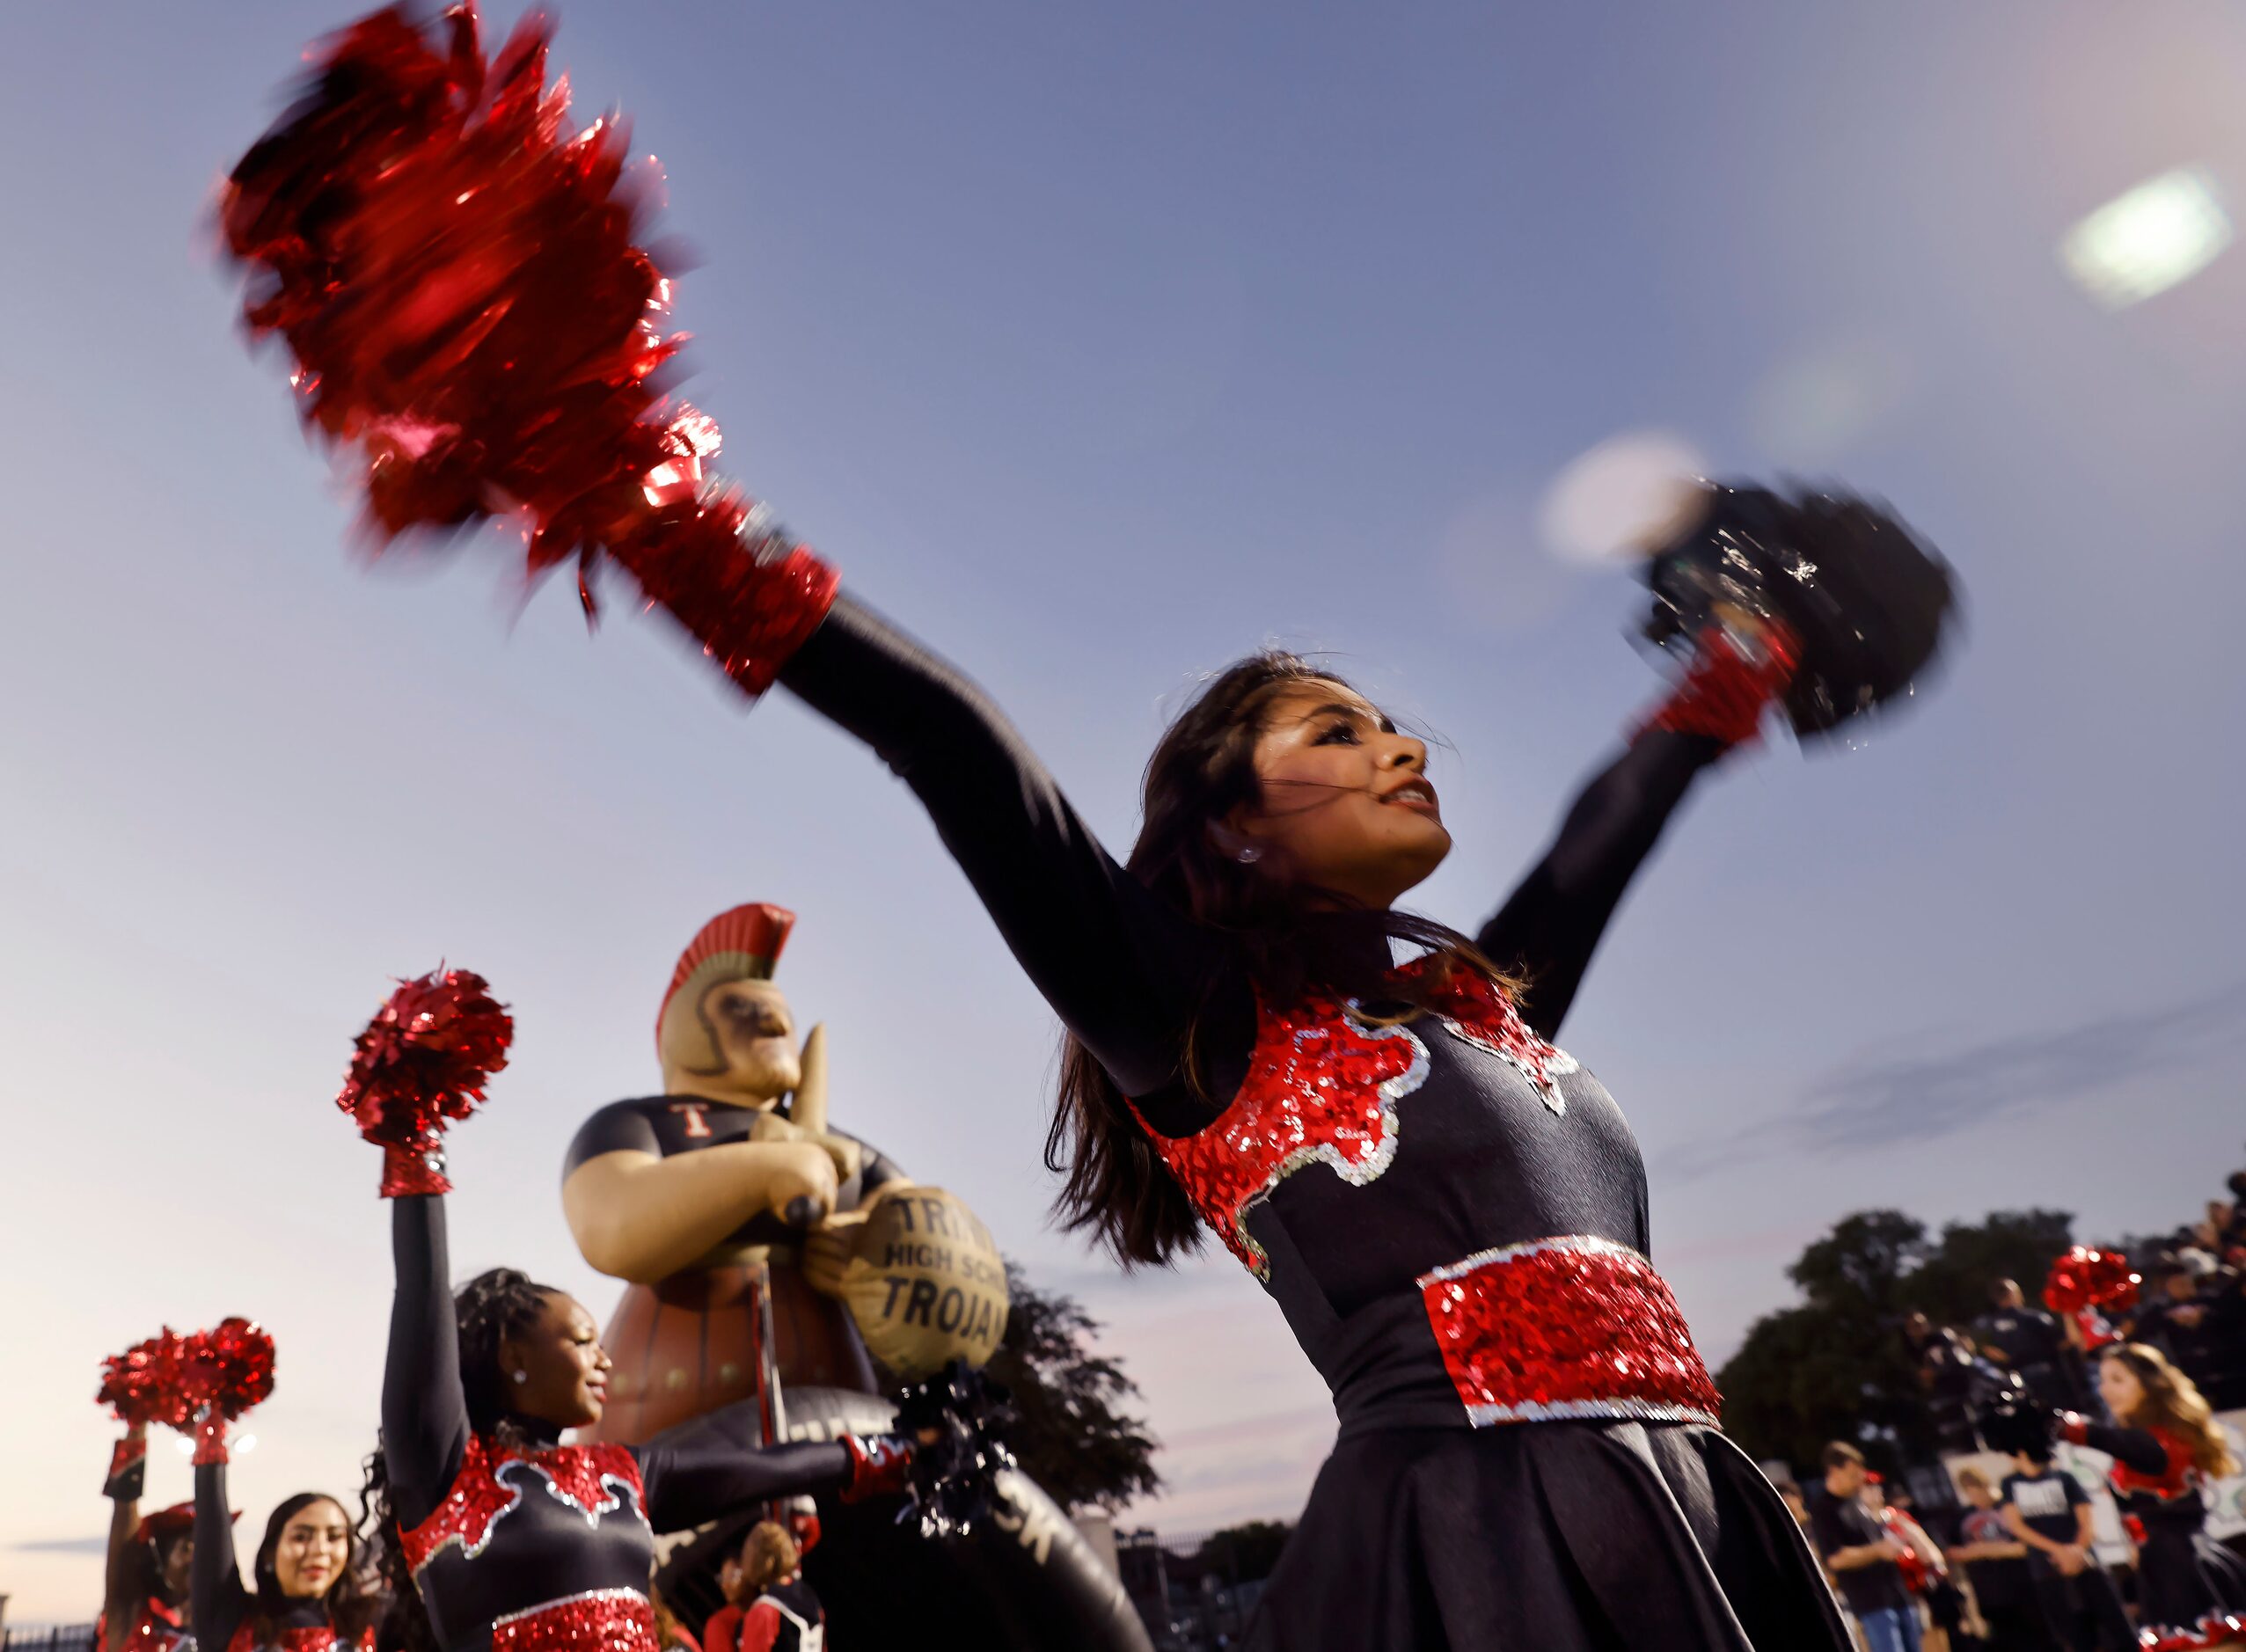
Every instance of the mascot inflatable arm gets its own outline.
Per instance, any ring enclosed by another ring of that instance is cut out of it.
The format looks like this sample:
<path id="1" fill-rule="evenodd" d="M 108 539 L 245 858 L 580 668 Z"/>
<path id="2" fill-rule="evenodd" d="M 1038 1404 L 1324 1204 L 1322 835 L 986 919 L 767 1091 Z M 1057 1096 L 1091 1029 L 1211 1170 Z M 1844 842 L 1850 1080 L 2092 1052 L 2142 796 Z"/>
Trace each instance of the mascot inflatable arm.
<path id="1" fill-rule="evenodd" d="M 786 1000 L 765 983 L 736 979 L 711 990 L 706 1013 L 727 1029 L 722 1042 L 752 1046 L 772 1085 L 771 1098 L 793 1092 L 792 1118 L 764 1111 L 750 1138 L 668 1156 L 624 1150 L 599 1154 L 572 1168 L 562 1186 L 565 1214 L 586 1261 L 604 1274 L 640 1283 L 654 1283 L 696 1262 L 757 1215 L 768 1213 L 805 1229 L 831 1216 L 841 1183 L 859 1171 L 859 1144 L 827 1131 L 824 1027 L 813 1027 L 799 1056 L 788 1042 L 792 1030 Z M 733 1076 L 720 1083 L 671 1058 L 673 1038 L 666 1033 L 665 1090 L 673 1096 L 699 1096 L 716 1107 L 750 1106 Z"/>

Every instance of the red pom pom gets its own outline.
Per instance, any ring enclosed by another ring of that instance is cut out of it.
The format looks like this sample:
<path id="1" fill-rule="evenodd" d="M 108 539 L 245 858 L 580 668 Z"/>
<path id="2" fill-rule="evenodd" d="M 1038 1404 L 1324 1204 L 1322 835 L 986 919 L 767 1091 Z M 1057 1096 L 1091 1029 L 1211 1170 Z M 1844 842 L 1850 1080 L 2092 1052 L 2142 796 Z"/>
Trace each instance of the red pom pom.
<path id="1" fill-rule="evenodd" d="M 191 1416 L 235 1419 L 271 1395 L 274 1379 L 274 1347 L 272 1336 L 255 1322 L 231 1316 L 211 1329 L 194 1334 L 184 1341 L 181 1386 Z"/>
<path id="2" fill-rule="evenodd" d="M 392 1172 L 385 1180 L 384 1193 L 444 1191 L 441 1174 L 432 1164 L 421 1185 L 394 1186 L 411 1159 L 432 1157 L 447 1121 L 466 1118 L 483 1100 L 490 1076 L 505 1067 L 512 1031 L 511 1018 L 490 995 L 486 980 L 470 971 L 439 971 L 401 983 L 355 1042 L 356 1053 L 337 1104 L 356 1119 L 364 1137 L 391 1151 Z"/>
<path id="3" fill-rule="evenodd" d="M 177 1427 L 184 1426 L 189 1414 L 181 1386 L 185 1340 L 166 1327 L 157 1335 L 103 1360 L 103 1378 L 97 1395 L 98 1403 L 109 1407 L 117 1419 L 129 1425 L 157 1423 Z"/>
<path id="4" fill-rule="evenodd" d="M 2081 1314 L 2088 1310 L 2129 1305 L 2136 1301 L 2142 1277 L 2130 1268 L 2125 1254 L 2077 1246 L 2053 1261 L 2042 1293 L 2045 1305 L 2057 1313 Z"/>
<path id="5" fill-rule="evenodd" d="M 377 543 L 413 526 L 451 526 L 518 513 L 528 525 L 530 571 L 604 552 L 621 562 L 753 691 L 762 688 L 832 601 L 832 579 L 751 578 L 759 561 L 784 561 L 789 547 L 741 542 L 750 508 L 737 494 L 702 486 L 702 465 L 721 444 L 715 422 L 662 394 L 662 368 L 685 340 L 663 334 L 669 284 L 642 241 L 657 175 L 627 175 L 625 127 L 612 117 L 566 136 L 567 77 L 544 84 L 549 21 L 532 11 L 489 66 L 481 55 L 472 5 L 456 4 L 433 26 L 399 5 L 366 18 L 325 45 L 304 99 L 238 163 L 221 201 L 223 243 L 252 277 L 245 313 L 252 333 L 286 340 L 308 424 L 363 465 L 366 523 Z"/>

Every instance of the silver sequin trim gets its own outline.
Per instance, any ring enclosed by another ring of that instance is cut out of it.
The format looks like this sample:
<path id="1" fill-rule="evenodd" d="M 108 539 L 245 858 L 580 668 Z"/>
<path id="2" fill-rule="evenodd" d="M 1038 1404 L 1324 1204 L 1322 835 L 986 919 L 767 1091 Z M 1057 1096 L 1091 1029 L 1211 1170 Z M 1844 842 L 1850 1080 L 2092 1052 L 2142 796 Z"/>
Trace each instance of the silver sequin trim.
<path id="1" fill-rule="evenodd" d="M 1351 998 L 1344 1006 L 1357 1029 L 1372 1038 L 1403 1038 L 1413 1051 L 1409 1068 L 1377 1086 L 1381 1100 L 1382 1137 L 1367 1158 L 1355 1163 L 1344 1158 L 1332 1142 L 1311 1144 L 1282 1159 L 1257 1192 L 1240 1202 L 1233 1213 L 1233 1229 L 1252 1257 L 1248 1268 L 1260 1282 L 1269 1283 L 1269 1259 L 1264 1249 L 1246 1230 L 1248 1212 L 1269 1199 L 1283 1180 L 1310 1165 L 1323 1161 L 1348 1185 L 1363 1187 L 1379 1178 L 1393 1161 L 1398 1144 L 1400 1121 L 1394 1103 L 1420 1087 L 1430 1071 L 1430 1059 L 1425 1045 L 1407 1025 L 1370 1026 L 1363 1019 L 1362 1003 Z M 1299 1049 L 1305 1041 L 1324 1036 L 1324 1028 L 1305 1027 L 1293 1034 Z"/>
<path id="2" fill-rule="evenodd" d="M 535 1605 L 496 1617 L 493 1621 L 493 1627 L 496 1630 L 552 1611 L 560 1607 L 601 1600 L 636 1601 L 644 1604 L 649 1604 L 647 1593 L 626 1586 L 589 1590 L 554 1598 Z"/>

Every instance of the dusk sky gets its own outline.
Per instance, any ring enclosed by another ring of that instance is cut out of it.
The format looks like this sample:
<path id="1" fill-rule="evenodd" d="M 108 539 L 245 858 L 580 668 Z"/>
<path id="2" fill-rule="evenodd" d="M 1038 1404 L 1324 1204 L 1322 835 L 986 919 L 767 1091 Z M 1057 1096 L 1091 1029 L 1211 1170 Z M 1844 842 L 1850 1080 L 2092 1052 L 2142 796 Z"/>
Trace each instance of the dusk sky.
<path id="1" fill-rule="evenodd" d="M 701 254 L 678 294 L 700 404 L 726 427 L 724 465 L 840 566 L 846 583 L 988 685 L 1118 854 L 1133 837 L 1139 765 L 1198 675 L 1271 638 L 1321 650 L 1399 714 L 1442 735 L 1432 767 L 1459 848 L 1416 904 L 1471 927 L 1532 861 L 1576 785 L 1660 685 L 1626 636 L 1643 600 L 1625 573 L 1566 563 L 1540 544 L 1540 501 L 1571 458 L 1624 431 L 1670 432 L 1726 475 L 1827 474 L 1891 500 L 1960 570 L 1968 623 L 1942 679 L 1848 752 L 1772 743 L 1696 793 L 1623 910 L 1562 1038 L 1630 1114 L 1650 1161 L 1655 1252 L 1714 1364 L 1789 1293 L 1786 1263 L 1846 1210 L 1892 1204 L 1934 1223 L 2035 1203 L 2071 1209 L 2092 1235 L 2176 1225 L 2246 1159 L 2242 615 L 2246 617 L 2246 250 L 2129 309 L 2099 303 L 2060 260 L 2069 226 L 2141 180 L 2190 167 L 2246 215 L 2246 8 L 2216 0 L 1335 5 L 573 0 L 556 45 L 582 118 L 620 105 L 669 175 L 669 228 Z M 0 359 L 0 1082 L 12 1145 L 0 1166 L 0 1583 L 11 1623 L 93 1617 L 111 1423 L 92 1403 L 99 1357 L 156 1330 L 251 1314 L 277 1338 L 280 1380 L 234 1476 L 246 1545 L 290 1491 L 354 1492 L 372 1433 L 391 1283 L 377 1158 L 332 1105 L 353 1036 L 395 977 L 446 961 L 485 973 L 517 1014 L 516 1060 L 453 1143 L 455 1269 L 520 1265 L 607 1313 L 619 1290 L 577 1258 L 557 1197 L 563 1149 L 592 1108 L 657 1086 L 649 1027 L 677 951 L 710 914 L 757 898 L 801 914 L 779 980 L 833 1042 L 833 1120 L 969 1202 L 1035 1280 L 1083 1299 L 1142 1391 L 1169 1492 L 1130 1517 L 1176 1531 L 1295 1513 L 1332 1433 L 1331 1407 L 1273 1308 L 1228 1255 L 1130 1279 L 1048 1227 L 1042 1152 L 1057 1034 L 909 796 L 869 755 L 779 693 L 753 710 L 626 601 L 591 639 L 565 588 L 516 603 L 501 546 L 370 571 L 348 550 L 352 501 L 298 434 L 279 360 L 245 352 L 204 216 L 216 181 L 270 118 L 304 44 L 350 15 L 299 0 L 84 2 L 0 15 L 0 97 L 10 114 Z M 189 1468 L 159 1442 L 150 1500 L 188 1496 Z"/>

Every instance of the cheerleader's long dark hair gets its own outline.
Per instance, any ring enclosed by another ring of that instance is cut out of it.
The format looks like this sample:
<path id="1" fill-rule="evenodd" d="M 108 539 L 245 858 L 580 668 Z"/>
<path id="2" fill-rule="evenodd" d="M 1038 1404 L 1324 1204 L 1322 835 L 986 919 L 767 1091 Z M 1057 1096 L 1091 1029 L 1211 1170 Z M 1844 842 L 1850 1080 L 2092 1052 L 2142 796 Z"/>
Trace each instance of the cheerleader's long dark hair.
<path id="1" fill-rule="evenodd" d="M 516 1269 L 494 1268 L 473 1278 L 455 1295 L 460 1373 L 470 1424 L 474 1433 L 501 1444 L 523 1444 L 528 1437 L 506 1407 L 507 1380 L 500 1362 L 500 1346 L 508 1338 L 535 1327 L 554 1290 Z M 391 1499 L 385 1456 L 379 1445 L 365 1461 L 360 1517 L 390 1604 L 377 1633 L 377 1652 L 439 1652 L 437 1641 L 407 1562 Z"/>
<path id="2" fill-rule="evenodd" d="M 1334 972 L 1373 953 L 1348 942 L 1381 937 L 1404 940 L 1518 992 L 1522 983 L 1498 969 L 1464 935 L 1433 920 L 1401 911 L 1366 911 L 1330 891 L 1284 882 L 1265 864 L 1244 864 L 1218 846 L 1229 815 L 1263 799 L 1254 756 L 1273 705 L 1286 690 L 1307 683 L 1348 683 L 1335 673 L 1289 651 L 1266 650 L 1240 660 L 1214 676 L 1167 730 L 1148 763 L 1142 788 L 1142 829 L 1125 866 L 1152 892 L 1198 923 L 1231 935 L 1248 978 L 1265 999 L 1285 1004 L 1307 990 L 1331 990 L 1346 998 L 1381 996 L 1381 982 Z M 1064 1043 L 1057 1098 L 1044 1150 L 1047 1167 L 1066 1176 L 1054 1207 L 1067 1228 L 1088 1232 L 1123 1265 L 1162 1264 L 1197 1246 L 1203 1234 L 1193 1206 L 1160 1162 L 1112 1078 L 1087 1049 L 1072 1035 Z M 1179 1078 L 1189 1091 L 1216 1110 L 1196 1048 L 1196 1022 L 1180 1053 Z"/>
<path id="3" fill-rule="evenodd" d="M 279 1644 L 278 1622 L 293 1603 L 281 1589 L 276 1560 L 280 1541 L 290 1521 L 304 1509 L 317 1503 L 334 1503 L 341 1517 L 345 1509 L 340 1500 L 324 1493 L 305 1491 L 289 1496 L 274 1509 L 253 1561 L 251 1604 L 243 1621 L 253 1647 L 271 1647 Z M 355 1643 L 362 1633 L 373 1627 L 384 1607 L 379 1593 L 366 1572 L 363 1545 L 354 1532 L 341 1572 L 321 1600 L 338 1641 L 348 1647 Z"/>

